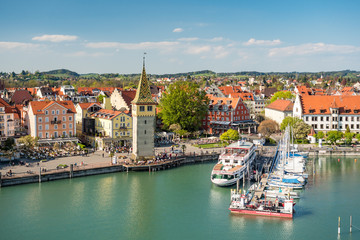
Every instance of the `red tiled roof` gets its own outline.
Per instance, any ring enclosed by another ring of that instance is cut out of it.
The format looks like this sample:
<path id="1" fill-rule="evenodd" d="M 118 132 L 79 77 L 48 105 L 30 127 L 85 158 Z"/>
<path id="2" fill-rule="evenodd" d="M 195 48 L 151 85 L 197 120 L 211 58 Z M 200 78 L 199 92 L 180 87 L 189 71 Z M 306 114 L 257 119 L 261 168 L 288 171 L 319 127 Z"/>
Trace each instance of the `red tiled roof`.
<path id="1" fill-rule="evenodd" d="M 219 97 L 214 97 L 213 95 L 209 94 L 205 95 L 210 99 L 210 105 L 220 104 L 223 105 L 229 105 L 233 108 L 236 108 L 237 105 L 240 99 L 241 98 Z"/>
<path id="2" fill-rule="evenodd" d="M 43 110 L 55 103 L 57 103 L 59 104 L 68 110 L 68 113 L 76 113 L 76 110 L 74 105 L 72 101 L 33 101 L 29 103 L 33 111 L 34 116 L 35 115 L 42 114 L 46 113 Z"/>
<path id="3" fill-rule="evenodd" d="M 136 92 L 136 90 L 124 90 L 122 91 L 121 92 L 122 96 L 124 100 L 129 107 L 130 109 L 131 107 L 131 101 L 135 98 Z"/>
<path id="4" fill-rule="evenodd" d="M 231 97 L 236 98 L 241 98 L 243 102 L 244 101 L 253 101 L 254 99 L 254 97 L 252 93 L 244 92 L 242 93 L 234 93 L 230 94 Z"/>
<path id="5" fill-rule="evenodd" d="M 360 96 L 357 95 L 353 96 L 347 96 L 342 95 L 338 96 L 324 95 L 307 96 L 303 95 L 304 96 L 300 96 L 302 108 L 303 110 L 303 114 L 330 114 L 330 108 L 339 108 L 339 114 L 360 114 Z"/>
<path id="6" fill-rule="evenodd" d="M 226 95 L 228 95 L 234 93 L 239 93 L 243 92 L 241 88 L 241 86 L 222 86 L 218 88 Z"/>
<path id="7" fill-rule="evenodd" d="M 93 103 L 78 103 L 78 105 L 79 105 L 81 109 L 87 109 L 92 106 L 96 104 L 96 105 L 101 106 L 101 104 L 97 102 Z"/>
<path id="8" fill-rule="evenodd" d="M 33 98 L 28 90 L 15 90 L 15 91 L 12 97 L 11 98 L 11 102 L 15 103 L 16 104 L 23 104 L 23 102 L 27 100 L 31 101 Z"/>
<path id="9" fill-rule="evenodd" d="M 289 100 L 278 99 L 271 103 L 267 106 L 265 107 L 267 108 L 280 111 L 292 111 L 293 109 L 293 105 L 295 104 Z"/>

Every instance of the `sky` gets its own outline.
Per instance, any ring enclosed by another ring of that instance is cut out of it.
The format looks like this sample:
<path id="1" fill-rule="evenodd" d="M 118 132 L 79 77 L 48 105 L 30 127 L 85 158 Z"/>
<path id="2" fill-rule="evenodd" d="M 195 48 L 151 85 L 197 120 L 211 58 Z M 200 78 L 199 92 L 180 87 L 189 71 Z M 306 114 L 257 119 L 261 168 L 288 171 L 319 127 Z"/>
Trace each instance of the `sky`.
<path id="1" fill-rule="evenodd" d="M 278 72 L 307 71 L 312 72 L 346 70 L 360 70 L 360 16 L 359 12 L 360 0 L 304 0 L 300 1 L 278 0 L 188 0 L 176 1 L 154 0 L 150 1 L 110 0 L 0 0 L 0 71 L 7 72 L 26 70 L 33 72 L 65 68 L 80 73 L 119 73 L 124 74 L 141 72 L 144 52 L 146 52 L 146 68 L 148 73 L 153 74 L 180 73 L 193 71 L 210 70 L 217 72 L 236 72 L 243 71 Z"/>

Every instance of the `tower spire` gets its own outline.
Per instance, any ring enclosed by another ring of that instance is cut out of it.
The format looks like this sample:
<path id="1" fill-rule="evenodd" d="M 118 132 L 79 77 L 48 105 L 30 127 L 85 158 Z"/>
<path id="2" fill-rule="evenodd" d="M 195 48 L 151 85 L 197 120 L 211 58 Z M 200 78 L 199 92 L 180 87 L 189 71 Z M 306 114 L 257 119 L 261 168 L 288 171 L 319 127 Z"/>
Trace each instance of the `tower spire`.
<path id="1" fill-rule="evenodd" d="M 146 53 L 144 53 L 143 60 L 143 68 L 142 72 L 138 86 L 135 97 L 132 102 L 132 103 L 137 104 L 144 104 L 155 103 L 153 99 L 151 94 L 150 87 L 147 77 L 145 67 L 145 57 Z"/>

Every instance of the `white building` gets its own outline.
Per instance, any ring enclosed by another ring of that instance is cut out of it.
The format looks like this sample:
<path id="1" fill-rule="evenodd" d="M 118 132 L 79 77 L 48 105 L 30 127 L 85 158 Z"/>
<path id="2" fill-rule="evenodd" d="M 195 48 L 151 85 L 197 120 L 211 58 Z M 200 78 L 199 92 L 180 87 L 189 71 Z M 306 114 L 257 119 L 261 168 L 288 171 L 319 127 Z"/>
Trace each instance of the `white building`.
<path id="1" fill-rule="evenodd" d="M 358 133 L 360 132 L 360 96 L 346 95 L 335 96 L 333 95 L 315 95 L 313 96 L 297 95 L 294 105 L 293 112 L 293 116 L 301 118 L 306 123 L 313 127 L 316 132 L 321 131 L 325 132 L 333 130 L 345 131 L 348 126 L 350 131 Z"/>
<path id="2" fill-rule="evenodd" d="M 280 125 L 284 119 L 284 118 L 288 116 L 292 116 L 293 109 L 293 105 L 295 105 L 291 102 L 293 101 L 287 100 L 278 99 L 267 106 L 265 108 L 265 117 L 271 119 L 275 121 Z"/>

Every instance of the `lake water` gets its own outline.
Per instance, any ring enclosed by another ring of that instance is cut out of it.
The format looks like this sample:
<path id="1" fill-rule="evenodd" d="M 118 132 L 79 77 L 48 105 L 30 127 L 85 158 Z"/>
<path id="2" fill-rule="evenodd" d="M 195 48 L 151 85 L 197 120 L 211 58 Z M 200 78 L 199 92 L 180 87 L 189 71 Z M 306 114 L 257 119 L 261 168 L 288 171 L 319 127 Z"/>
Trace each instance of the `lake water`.
<path id="1" fill-rule="evenodd" d="M 360 228 L 360 191 L 358 186 L 360 182 L 360 161 L 356 162 L 353 158 L 328 158 L 309 160 L 308 167 L 310 175 L 309 182 L 300 199 L 295 206 L 296 212 L 293 220 L 250 216 L 234 215 L 229 213 L 230 188 L 221 188 L 211 185 L 210 172 L 215 163 L 185 166 L 170 170 L 151 173 L 143 172 L 118 173 L 80 178 L 2 188 L 0 192 L 0 239 L 152 239 L 318 239 L 337 239 L 337 217 L 341 216 L 342 222 L 340 239 L 360 239 L 360 231 L 353 227 L 353 233 L 349 235 L 349 216 L 353 215 L 353 224 Z M 313 164 L 315 168 L 315 176 L 311 176 Z"/>

